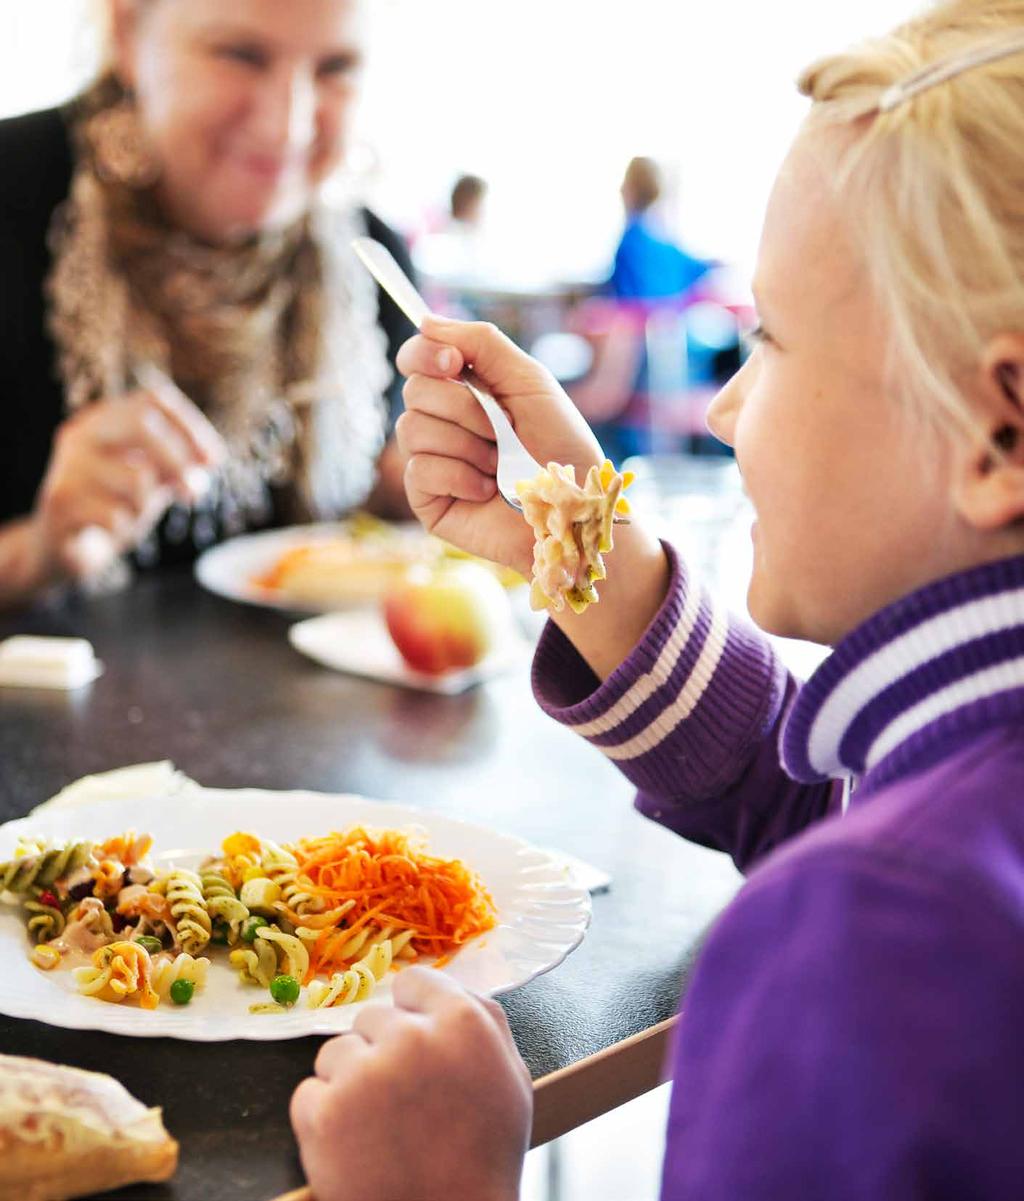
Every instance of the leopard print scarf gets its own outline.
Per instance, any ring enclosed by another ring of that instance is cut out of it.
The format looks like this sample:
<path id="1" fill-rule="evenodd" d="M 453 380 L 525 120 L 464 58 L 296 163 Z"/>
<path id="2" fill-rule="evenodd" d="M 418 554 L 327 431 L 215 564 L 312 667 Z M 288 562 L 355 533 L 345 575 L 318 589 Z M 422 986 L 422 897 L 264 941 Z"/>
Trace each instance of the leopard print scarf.
<path id="1" fill-rule="evenodd" d="M 121 118 L 131 102 L 113 76 L 105 76 L 68 109 L 76 164 L 69 196 L 50 227 L 54 264 L 48 284 L 50 319 L 69 410 L 134 388 L 139 364 L 153 365 L 165 373 L 201 408 L 228 444 L 227 460 L 197 519 L 184 522 L 197 543 L 267 521 L 271 489 L 282 490 L 295 520 L 334 516 L 362 502 L 371 490 L 385 433 L 384 391 L 390 379 L 385 338 L 378 325 L 376 289 L 349 249 L 353 237 L 366 232 L 359 208 L 318 205 L 290 228 L 266 233 L 242 245 L 210 246 L 170 226 L 160 213 L 151 188 L 126 183 L 103 165 L 111 157 L 112 113 Z"/>

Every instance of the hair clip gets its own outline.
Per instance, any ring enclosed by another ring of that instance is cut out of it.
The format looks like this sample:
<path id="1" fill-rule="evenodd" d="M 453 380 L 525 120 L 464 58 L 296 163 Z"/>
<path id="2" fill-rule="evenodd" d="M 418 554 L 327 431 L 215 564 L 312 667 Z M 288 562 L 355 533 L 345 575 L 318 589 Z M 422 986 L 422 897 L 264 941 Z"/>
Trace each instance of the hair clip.
<path id="1" fill-rule="evenodd" d="M 1007 41 L 988 42 L 936 63 L 932 63 L 887 88 L 881 95 L 877 104 L 877 112 L 888 113 L 923 92 L 970 70 L 1019 54 L 1024 54 L 1024 36 L 1019 36 Z"/>

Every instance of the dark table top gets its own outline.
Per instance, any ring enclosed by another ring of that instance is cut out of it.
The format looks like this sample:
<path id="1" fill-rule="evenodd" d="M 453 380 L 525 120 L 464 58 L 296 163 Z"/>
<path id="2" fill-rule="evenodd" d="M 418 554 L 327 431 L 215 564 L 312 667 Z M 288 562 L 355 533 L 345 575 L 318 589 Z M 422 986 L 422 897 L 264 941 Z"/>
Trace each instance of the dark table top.
<path id="1" fill-rule="evenodd" d="M 631 807 L 631 787 L 599 753 L 543 715 L 532 700 L 527 667 L 458 697 L 429 696 L 334 673 L 302 658 L 287 642 L 288 615 L 238 606 L 201 592 L 186 572 L 147 576 L 121 594 L 0 617 L 0 639 L 16 633 L 65 634 L 90 638 L 107 671 L 96 683 L 72 695 L 0 688 L 0 821 L 16 818 L 84 774 L 165 758 L 203 785 L 352 792 L 412 804 L 477 821 L 582 858 L 612 873 L 612 890 L 594 898 L 593 924 L 582 945 L 559 968 L 502 998 L 518 1045 L 535 1078 L 573 1063 L 672 1016 L 700 935 L 734 889 L 736 877 L 724 857 L 688 844 L 639 816 Z M 67 1030 L 0 1016 L 0 1052 L 35 1056 L 113 1074 L 142 1101 L 163 1107 L 168 1128 L 181 1144 L 180 1171 L 168 1184 L 123 1189 L 112 1196 L 167 1201 L 264 1201 L 303 1182 L 286 1113 L 291 1091 L 310 1070 L 321 1039 L 207 1044 Z"/>

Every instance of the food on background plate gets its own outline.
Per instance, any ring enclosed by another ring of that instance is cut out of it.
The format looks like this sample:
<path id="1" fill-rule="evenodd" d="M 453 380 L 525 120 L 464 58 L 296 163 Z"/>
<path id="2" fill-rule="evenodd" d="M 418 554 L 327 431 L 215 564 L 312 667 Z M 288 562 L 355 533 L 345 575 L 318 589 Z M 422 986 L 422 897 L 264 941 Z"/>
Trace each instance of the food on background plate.
<path id="1" fill-rule="evenodd" d="M 282 845 L 246 832 L 235 832 L 195 872 L 181 867 L 154 869 L 148 857 L 152 839 L 132 832 L 102 841 L 21 840 L 12 860 L 0 864 L 0 897 L 21 906 L 32 947 L 29 958 L 44 972 L 71 965 L 79 992 L 109 1003 L 130 1003 L 148 1011 L 162 1004 L 187 1005 L 202 991 L 214 959 L 221 949 L 242 983 L 268 990 L 271 1000 L 249 1007 L 256 1012 L 282 1012 L 299 1000 L 305 987 L 308 1007 L 333 1007 L 367 999 L 391 969 L 419 959 L 442 966 L 463 944 L 496 925 L 494 903 L 479 877 L 458 859 L 446 860 L 428 854 L 424 836 L 417 831 L 356 828 Z"/>
<path id="2" fill-rule="evenodd" d="M 439 565 L 451 559 L 470 559 L 487 567 L 506 588 L 524 582 L 517 573 L 469 556 L 419 529 L 397 526 L 360 512 L 346 521 L 337 535 L 303 542 L 283 552 L 270 568 L 252 579 L 253 584 L 297 603 L 327 608 L 335 604 L 377 603 L 400 581 L 411 565 Z"/>
<path id="3" fill-rule="evenodd" d="M 435 552 L 420 538 L 401 537 L 389 528 L 385 534 L 355 537 L 343 535 L 299 545 L 284 552 L 268 571 L 254 578 L 254 584 L 298 603 L 328 607 L 334 604 L 368 603 L 376 601 L 400 579 L 411 563 L 431 561 Z"/>
<path id="4" fill-rule="evenodd" d="M 491 573 L 477 563 L 453 561 L 434 567 L 411 568 L 385 598 L 382 609 L 386 625 L 393 641 L 409 668 L 433 676 L 474 666 L 508 638 L 513 622 L 511 607 L 505 591 Z"/>
<path id="5" fill-rule="evenodd" d="M 574 467 L 550 463 L 533 478 L 517 483 L 517 493 L 523 504 L 523 512 L 535 535 L 533 571 L 530 600 L 532 608 L 561 611 L 566 603 L 577 614 L 599 599 L 594 583 L 607 577 L 603 556 L 613 549 L 612 527 L 615 515 L 629 513 L 629 505 L 622 493 L 634 479 L 632 473 L 620 474 L 608 459 L 599 467 L 591 467 L 582 486 L 577 483 Z"/>
<path id="6" fill-rule="evenodd" d="M 0 1055 L 0 1201 L 63 1201 L 136 1183 L 165 1181 L 173 1175 L 178 1161 L 178 1144 L 165 1130 L 159 1109 L 146 1108 L 110 1076 L 23 1057 Z"/>

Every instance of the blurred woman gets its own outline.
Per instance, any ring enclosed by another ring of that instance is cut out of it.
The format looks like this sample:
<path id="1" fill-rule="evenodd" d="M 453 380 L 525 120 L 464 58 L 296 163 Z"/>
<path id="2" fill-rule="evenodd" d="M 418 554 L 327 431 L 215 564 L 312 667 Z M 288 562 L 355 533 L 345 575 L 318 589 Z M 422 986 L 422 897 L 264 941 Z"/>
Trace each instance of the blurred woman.
<path id="1" fill-rule="evenodd" d="M 365 232 L 385 242 L 408 268 L 406 248 L 378 218 L 350 201 L 329 205 L 320 193 L 343 161 L 363 54 L 359 0 L 219 0 L 109 0 L 109 67 L 92 87 L 65 107 L 0 122 L 0 150 L 6 177 L 0 198 L 0 509 L 0 604 L 27 600 L 59 579 L 88 575 L 128 551 L 143 563 L 189 556 L 224 534 L 281 522 L 333 516 L 371 500 L 380 511 L 401 503 L 397 451 L 385 450 L 391 359 L 408 329 L 349 251 L 351 238 Z"/>

